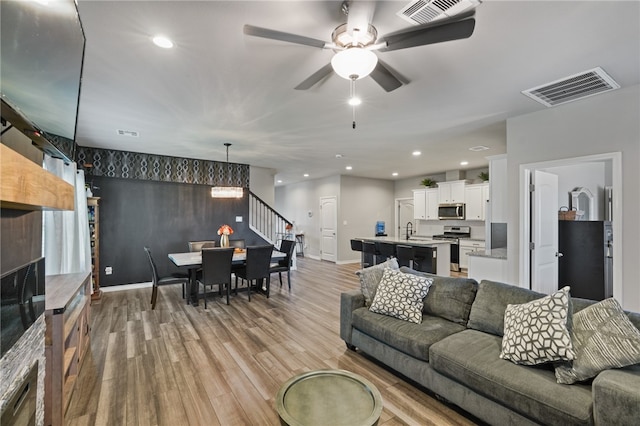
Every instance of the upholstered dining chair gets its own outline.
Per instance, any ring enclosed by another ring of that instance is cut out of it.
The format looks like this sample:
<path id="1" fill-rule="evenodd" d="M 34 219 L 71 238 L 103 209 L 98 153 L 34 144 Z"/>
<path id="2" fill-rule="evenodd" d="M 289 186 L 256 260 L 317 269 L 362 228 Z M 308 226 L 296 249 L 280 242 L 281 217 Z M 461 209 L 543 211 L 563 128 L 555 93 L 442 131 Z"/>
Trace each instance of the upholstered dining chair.
<path id="1" fill-rule="evenodd" d="M 190 252 L 196 252 L 200 251 L 204 248 L 212 248 L 216 246 L 216 245 L 215 241 L 208 240 L 204 240 L 202 241 L 189 241 L 188 244 L 188 248 Z"/>
<path id="2" fill-rule="evenodd" d="M 202 297 L 204 298 L 204 307 L 207 308 L 207 303 L 206 290 L 208 286 L 218 285 L 220 295 L 222 292 L 223 287 L 226 291 L 226 303 L 229 304 L 231 281 L 231 267 L 234 248 L 202 248 L 202 278 L 197 280 L 198 286 L 202 285 L 203 289 Z"/>
<path id="3" fill-rule="evenodd" d="M 174 276 L 160 277 L 158 275 L 157 268 L 152 256 L 151 252 L 149 248 L 145 246 L 144 249 L 147 255 L 151 269 L 152 275 L 152 281 L 153 287 L 151 300 L 152 310 L 155 309 L 157 298 L 158 287 L 162 285 L 182 284 L 183 298 L 185 295 L 185 289 L 189 281 L 189 277 L 178 277 Z"/>
<path id="4" fill-rule="evenodd" d="M 291 291 L 291 269 L 293 258 L 294 251 L 296 246 L 296 241 L 290 240 L 282 240 L 280 244 L 280 248 L 277 250 L 287 255 L 284 259 L 280 259 L 277 263 L 271 264 L 270 269 L 270 273 L 278 273 L 281 287 L 282 285 L 282 272 L 287 272 L 287 277 L 288 287 Z"/>
<path id="5" fill-rule="evenodd" d="M 266 297 L 269 298 L 270 282 L 270 265 L 273 248 L 273 245 L 266 245 L 264 246 L 248 246 L 246 249 L 246 259 L 245 264 L 234 270 L 236 276 L 235 283 L 237 293 L 238 279 L 247 280 L 248 294 L 249 302 L 251 299 L 251 287 L 255 281 L 257 286 L 258 280 L 266 280 Z"/>
<path id="6" fill-rule="evenodd" d="M 245 249 L 245 240 L 243 239 L 235 239 L 231 240 L 230 238 L 229 243 L 229 247 Z"/>

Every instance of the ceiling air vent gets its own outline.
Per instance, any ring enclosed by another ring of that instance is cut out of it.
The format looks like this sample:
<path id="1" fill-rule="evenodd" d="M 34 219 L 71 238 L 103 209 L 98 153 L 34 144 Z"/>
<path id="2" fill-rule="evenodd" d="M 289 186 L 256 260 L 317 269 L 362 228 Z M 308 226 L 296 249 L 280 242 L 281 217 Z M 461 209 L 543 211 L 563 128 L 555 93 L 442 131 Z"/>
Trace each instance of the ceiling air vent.
<path id="1" fill-rule="evenodd" d="M 395 14 L 402 19 L 415 25 L 421 25 L 443 18 L 453 16 L 476 7 L 482 2 L 479 0 L 414 0 Z"/>
<path id="2" fill-rule="evenodd" d="M 620 85 L 615 82 L 602 68 L 598 67 L 562 79 L 523 91 L 523 94 L 544 105 L 550 107 L 582 99 L 591 96 L 620 88 Z"/>
<path id="3" fill-rule="evenodd" d="M 138 138 L 139 136 L 139 132 L 137 131 L 121 130 L 117 130 L 117 134 L 121 136 L 133 137 Z"/>

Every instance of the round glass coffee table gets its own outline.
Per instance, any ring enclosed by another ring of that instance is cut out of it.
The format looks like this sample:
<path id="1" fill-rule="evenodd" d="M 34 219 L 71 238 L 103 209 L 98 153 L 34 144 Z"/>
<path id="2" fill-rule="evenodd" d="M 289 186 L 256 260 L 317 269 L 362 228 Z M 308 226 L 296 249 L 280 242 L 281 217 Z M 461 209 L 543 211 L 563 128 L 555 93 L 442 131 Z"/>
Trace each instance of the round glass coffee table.
<path id="1" fill-rule="evenodd" d="M 343 370 L 317 370 L 295 376 L 282 385 L 276 399 L 277 410 L 282 424 L 292 426 L 332 425 L 337 426 L 376 425 L 382 411 L 382 399 L 380 393 L 373 384 L 359 375 Z"/>

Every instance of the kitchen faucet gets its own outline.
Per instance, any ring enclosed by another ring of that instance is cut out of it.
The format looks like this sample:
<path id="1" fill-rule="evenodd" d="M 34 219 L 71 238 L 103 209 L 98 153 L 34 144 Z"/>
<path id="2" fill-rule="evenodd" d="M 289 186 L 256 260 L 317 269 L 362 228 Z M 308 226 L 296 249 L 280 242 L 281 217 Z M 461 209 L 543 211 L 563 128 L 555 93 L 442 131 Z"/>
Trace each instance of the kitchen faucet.
<path id="1" fill-rule="evenodd" d="M 406 236 L 407 241 L 413 233 L 413 226 L 412 222 L 408 222 L 406 225 L 406 232 L 405 230 Z"/>

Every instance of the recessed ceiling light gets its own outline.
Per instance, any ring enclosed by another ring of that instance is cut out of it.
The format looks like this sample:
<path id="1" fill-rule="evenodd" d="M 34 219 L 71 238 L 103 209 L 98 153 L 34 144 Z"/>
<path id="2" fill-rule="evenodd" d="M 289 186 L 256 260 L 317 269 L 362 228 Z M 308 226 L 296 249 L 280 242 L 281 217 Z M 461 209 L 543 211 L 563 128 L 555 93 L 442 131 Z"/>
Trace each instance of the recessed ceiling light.
<path id="1" fill-rule="evenodd" d="M 343 158 L 343 155 L 339 153 L 335 155 L 335 158 L 338 159 Z"/>
<path id="2" fill-rule="evenodd" d="M 306 173 L 302 176 L 305 177 L 309 177 L 309 174 Z"/>
<path id="3" fill-rule="evenodd" d="M 352 166 L 346 166 L 346 170 L 352 170 Z"/>
<path id="4" fill-rule="evenodd" d="M 356 106 L 361 105 L 362 102 L 361 99 L 356 97 L 353 97 L 348 100 L 348 104 L 352 106 Z"/>
<path id="5" fill-rule="evenodd" d="M 280 180 L 277 180 L 277 183 L 281 183 L 284 181 Z"/>
<path id="6" fill-rule="evenodd" d="M 421 155 L 421 151 L 416 151 L 418 150 L 412 152 L 413 157 L 414 156 L 419 156 Z"/>
<path id="7" fill-rule="evenodd" d="M 397 172 L 393 172 L 392 175 L 393 176 L 395 177 L 399 175 L 398 174 Z"/>
<path id="8" fill-rule="evenodd" d="M 468 161 L 461 161 L 460 164 L 461 166 L 465 166 L 469 164 Z"/>
<path id="9" fill-rule="evenodd" d="M 168 38 L 164 36 L 158 35 L 152 38 L 153 43 L 162 48 L 167 48 L 165 49 L 172 48 L 173 46 L 173 42 Z"/>

